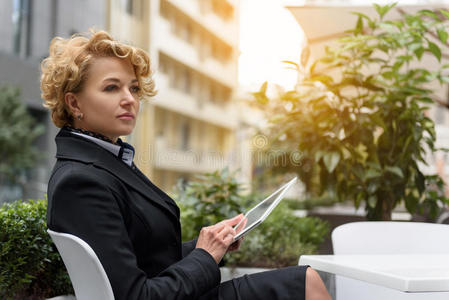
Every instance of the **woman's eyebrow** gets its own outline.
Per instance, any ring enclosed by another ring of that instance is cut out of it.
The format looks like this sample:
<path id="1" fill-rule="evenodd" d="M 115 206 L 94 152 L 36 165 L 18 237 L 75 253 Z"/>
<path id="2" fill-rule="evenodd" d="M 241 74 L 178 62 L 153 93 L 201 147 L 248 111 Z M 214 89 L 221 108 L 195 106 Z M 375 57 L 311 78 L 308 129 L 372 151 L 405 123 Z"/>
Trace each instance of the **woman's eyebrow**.
<path id="1" fill-rule="evenodd" d="M 112 78 L 107 78 L 103 80 L 103 82 L 107 81 L 111 81 L 120 83 L 121 81 L 117 78 L 116 78 L 110 77 Z M 130 83 L 134 83 L 139 81 L 136 79 L 132 79 Z"/>

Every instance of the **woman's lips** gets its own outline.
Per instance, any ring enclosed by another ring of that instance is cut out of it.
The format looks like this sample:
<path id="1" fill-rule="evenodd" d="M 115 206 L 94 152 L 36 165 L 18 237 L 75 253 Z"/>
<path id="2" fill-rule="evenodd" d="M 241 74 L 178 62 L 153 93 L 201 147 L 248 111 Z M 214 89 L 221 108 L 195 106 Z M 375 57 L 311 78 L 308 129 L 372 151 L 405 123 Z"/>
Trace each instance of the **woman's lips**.
<path id="1" fill-rule="evenodd" d="M 130 114 L 121 114 L 123 115 L 119 115 L 118 118 L 124 120 L 132 120 L 134 119 L 134 115 Z"/>

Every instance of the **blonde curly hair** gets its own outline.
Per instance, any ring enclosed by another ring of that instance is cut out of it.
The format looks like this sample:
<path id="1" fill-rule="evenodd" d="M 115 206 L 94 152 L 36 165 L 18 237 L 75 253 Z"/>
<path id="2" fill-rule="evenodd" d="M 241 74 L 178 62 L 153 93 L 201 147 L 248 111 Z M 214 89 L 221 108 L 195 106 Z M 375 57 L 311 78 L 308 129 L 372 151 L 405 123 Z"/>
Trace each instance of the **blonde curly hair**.
<path id="1" fill-rule="evenodd" d="M 41 66 L 41 96 L 45 101 L 44 106 L 50 109 L 53 123 L 58 127 L 62 127 L 68 124 L 73 124 L 73 117 L 64 100 L 65 94 L 69 92 L 76 93 L 81 91 L 88 76 L 88 71 L 93 59 L 97 57 L 116 57 L 129 60 L 133 67 L 140 88 L 139 97 L 141 98 L 154 96 L 156 92 L 151 70 L 149 56 L 144 50 L 121 42 L 114 39 L 106 31 L 97 31 L 90 29 L 88 34 L 76 34 L 67 39 L 56 37 L 52 39 L 49 49 L 49 56 L 42 61 Z"/>

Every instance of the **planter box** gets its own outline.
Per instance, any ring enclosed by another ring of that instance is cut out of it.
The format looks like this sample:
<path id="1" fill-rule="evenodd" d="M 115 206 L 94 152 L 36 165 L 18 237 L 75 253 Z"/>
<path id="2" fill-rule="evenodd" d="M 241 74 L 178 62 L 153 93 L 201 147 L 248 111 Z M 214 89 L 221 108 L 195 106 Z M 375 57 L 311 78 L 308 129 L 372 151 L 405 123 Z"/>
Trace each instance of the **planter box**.
<path id="1" fill-rule="evenodd" d="M 242 268 L 238 267 L 234 268 L 228 267 L 222 267 L 220 268 L 221 276 L 221 282 L 227 281 L 237 277 L 240 277 L 246 274 L 250 274 L 257 273 L 265 271 L 273 270 L 274 269 L 266 268 Z"/>

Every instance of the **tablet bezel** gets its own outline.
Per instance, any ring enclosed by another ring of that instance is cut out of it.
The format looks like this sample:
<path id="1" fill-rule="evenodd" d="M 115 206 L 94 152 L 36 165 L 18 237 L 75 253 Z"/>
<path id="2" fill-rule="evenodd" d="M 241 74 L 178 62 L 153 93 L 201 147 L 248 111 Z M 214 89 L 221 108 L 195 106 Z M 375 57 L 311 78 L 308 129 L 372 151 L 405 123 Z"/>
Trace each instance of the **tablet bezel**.
<path id="1" fill-rule="evenodd" d="M 255 206 L 245 213 L 244 217 L 238 224 L 234 226 L 234 229 L 238 228 L 238 227 L 250 213 L 269 199 L 278 192 L 279 194 L 275 200 L 266 210 L 263 215 L 252 224 L 248 227 L 246 227 L 240 232 L 234 236 L 234 241 L 236 241 L 245 235 L 264 221 L 267 217 L 272 211 L 280 202 L 283 198 L 286 192 L 293 184 L 297 179 L 296 175 L 295 177 L 286 183 L 271 194 Z"/>

